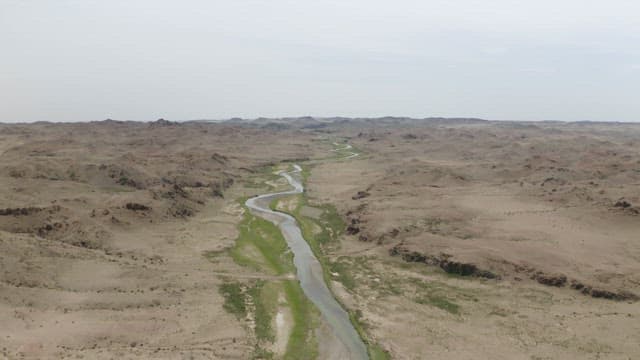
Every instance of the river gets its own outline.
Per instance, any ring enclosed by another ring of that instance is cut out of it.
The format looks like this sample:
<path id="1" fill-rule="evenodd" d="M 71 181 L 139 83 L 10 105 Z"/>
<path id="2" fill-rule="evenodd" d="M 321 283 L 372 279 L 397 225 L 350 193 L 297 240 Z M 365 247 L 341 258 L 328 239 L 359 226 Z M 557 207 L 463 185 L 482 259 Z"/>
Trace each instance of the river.
<path id="1" fill-rule="evenodd" d="M 296 164 L 293 171 L 289 172 L 280 171 L 279 175 L 283 176 L 294 189 L 286 191 L 264 194 L 248 199 L 245 204 L 251 211 L 255 215 L 272 222 L 279 227 L 294 256 L 293 260 L 297 271 L 297 277 L 305 294 L 317 307 L 337 339 L 341 341 L 350 358 L 355 360 L 368 359 L 367 348 L 350 321 L 349 316 L 334 297 L 324 280 L 322 267 L 305 240 L 295 219 L 290 215 L 274 211 L 269 208 L 269 204 L 276 198 L 302 193 L 305 189 L 298 177 L 302 169 Z"/>

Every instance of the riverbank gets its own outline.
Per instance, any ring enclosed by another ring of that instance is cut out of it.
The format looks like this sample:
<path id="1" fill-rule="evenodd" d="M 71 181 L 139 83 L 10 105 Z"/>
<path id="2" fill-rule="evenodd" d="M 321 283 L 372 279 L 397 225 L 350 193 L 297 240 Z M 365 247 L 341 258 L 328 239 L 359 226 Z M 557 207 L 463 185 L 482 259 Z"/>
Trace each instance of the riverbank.
<path id="1" fill-rule="evenodd" d="M 304 188 L 301 181 L 296 178 L 302 171 L 300 166 L 293 164 L 294 171 L 290 172 L 283 171 L 279 173 L 295 188 L 291 190 L 267 194 L 255 197 L 246 201 L 246 205 L 256 214 L 276 224 L 281 230 L 288 244 L 294 255 L 293 259 L 301 286 L 310 301 L 314 303 L 322 315 L 322 319 L 327 322 L 328 327 L 343 346 L 346 357 L 352 359 L 368 359 L 367 351 L 357 331 L 353 328 L 348 314 L 335 299 L 324 281 L 322 264 L 318 260 L 304 238 L 300 229 L 295 219 L 289 215 L 273 211 L 269 207 L 271 202 L 279 198 L 302 193 Z"/>
<path id="2" fill-rule="evenodd" d="M 382 348 L 366 332 L 364 326 L 360 321 L 360 312 L 346 306 L 337 299 L 334 287 L 347 288 L 353 288 L 353 280 L 344 270 L 339 261 L 330 261 L 328 253 L 340 247 L 340 239 L 347 227 L 343 219 L 337 212 L 335 206 L 328 204 L 310 206 L 306 191 L 277 198 L 271 201 L 268 208 L 288 214 L 294 217 L 301 230 L 302 235 L 321 265 L 323 278 L 325 282 L 342 307 L 348 310 L 350 321 L 367 347 L 368 356 L 372 359 L 389 359 L 389 354 Z M 334 157 L 330 157 L 327 161 L 343 161 L 362 155 L 349 144 L 332 142 Z M 301 185 L 305 184 L 311 174 L 311 170 L 317 159 L 298 169 Z"/>
<path id="3" fill-rule="evenodd" d="M 346 289 L 352 289 L 355 285 L 354 280 L 339 259 L 332 259 L 329 254 L 340 247 L 340 237 L 344 232 L 346 225 L 342 219 L 337 213 L 335 207 L 329 204 L 319 205 L 310 205 L 305 193 L 274 200 L 270 208 L 289 214 L 295 218 L 301 229 L 304 238 L 322 265 L 324 279 L 334 295 L 337 287 L 342 291 Z M 360 320 L 361 313 L 355 308 L 351 308 L 340 302 L 342 306 L 348 310 L 350 320 L 360 336 L 365 341 L 369 358 L 373 360 L 383 360 L 390 359 L 389 354 L 366 332 L 364 324 Z"/>

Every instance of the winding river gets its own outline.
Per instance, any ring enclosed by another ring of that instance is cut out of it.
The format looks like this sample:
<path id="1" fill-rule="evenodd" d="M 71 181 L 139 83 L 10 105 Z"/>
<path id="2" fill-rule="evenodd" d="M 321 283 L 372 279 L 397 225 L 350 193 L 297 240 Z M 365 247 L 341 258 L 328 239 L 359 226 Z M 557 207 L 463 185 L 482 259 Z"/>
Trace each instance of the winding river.
<path id="1" fill-rule="evenodd" d="M 350 321 L 348 314 L 336 300 L 324 281 L 322 266 L 303 237 L 295 219 L 290 215 L 274 211 L 269 208 L 269 204 L 276 198 L 302 193 L 304 188 L 297 176 L 302 170 L 296 163 L 293 171 L 289 172 L 280 171 L 279 175 L 283 176 L 293 188 L 292 190 L 260 195 L 247 200 L 246 205 L 251 211 L 255 215 L 272 222 L 279 227 L 294 256 L 294 264 L 297 270 L 297 277 L 305 294 L 317 307 L 333 332 L 337 339 L 341 341 L 349 355 L 349 359 L 368 359 L 367 348 Z M 355 157 L 351 155 L 347 157 Z"/>
<path id="2" fill-rule="evenodd" d="M 343 144 L 346 145 L 342 148 L 336 148 L 330 151 L 332 151 L 337 152 L 347 150 L 349 150 L 353 148 L 350 144 Z M 355 152 L 351 152 L 349 153 L 351 154 L 341 159 L 344 160 L 349 159 L 355 157 L 359 155 L 360 154 Z M 334 142 L 333 144 L 337 147 L 338 146 L 340 146 L 340 144 Z"/>

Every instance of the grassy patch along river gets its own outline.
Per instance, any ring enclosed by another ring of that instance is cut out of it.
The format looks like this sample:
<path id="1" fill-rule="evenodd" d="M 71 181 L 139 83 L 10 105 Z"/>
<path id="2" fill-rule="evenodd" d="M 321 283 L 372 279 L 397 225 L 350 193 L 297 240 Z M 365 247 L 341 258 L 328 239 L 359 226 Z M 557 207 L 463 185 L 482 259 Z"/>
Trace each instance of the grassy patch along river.
<path id="1" fill-rule="evenodd" d="M 219 289 L 225 300 L 224 308 L 246 322 L 249 333 L 254 339 L 253 359 L 313 359 L 318 357 L 318 329 L 322 321 L 320 311 L 307 297 L 295 275 L 297 270 L 291 249 L 280 228 L 271 222 L 255 215 L 244 205 L 246 198 L 241 198 L 243 210 L 242 219 L 238 226 L 239 234 L 233 247 L 227 251 L 236 263 L 265 276 L 241 280 L 230 276 Z M 294 217 L 302 237 L 321 266 L 321 276 L 331 292 L 331 281 L 340 281 L 348 290 L 356 286 L 348 268 L 339 261 L 330 261 L 326 254 L 330 249 L 339 247 L 339 237 L 345 229 L 345 223 L 331 204 L 309 206 L 307 196 L 303 193 L 280 196 L 265 204 L 272 209 Z M 388 354 L 367 337 L 364 324 L 359 321 L 358 311 L 347 310 L 348 320 L 365 344 L 368 357 L 372 359 L 388 359 Z M 283 177 L 273 177 L 277 167 L 268 167 L 259 171 L 248 188 L 259 188 L 261 183 L 274 190 L 281 191 L 289 186 Z M 340 158 L 358 156 L 342 144 L 336 151 Z M 310 166 L 297 167 L 303 184 L 310 174 Z"/>
<path id="2" fill-rule="evenodd" d="M 337 212 L 335 206 L 328 204 L 318 204 L 310 205 L 306 193 L 303 193 L 276 199 L 270 203 L 270 209 L 289 214 L 295 218 L 307 243 L 322 266 L 325 283 L 331 288 L 332 281 L 338 281 L 346 288 L 352 290 L 355 286 L 355 281 L 349 267 L 339 260 L 331 261 L 328 256 L 328 252 L 340 246 L 339 238 L 346 226 L 345 222 Z M 388 353 L 371 339 L 365 331 L 365 325 L 360 320 L 359 312 L 347 309 L 352 324 L 366 345 L 369 358 L 375 360 L 390 359 Z M 310 166 L 303 166 L 301 175 L 303 184 L 310 174 Z M 343 308 L 347 308 L 342 303 Z"/>
<path id="3" fill-rule="evenodd" d="M 225 299 L 224 308 L 242 320 L 247 319 L 256 338 L 253 358 L 260 359 L 282 358 L 287 359 L 312 359 L 317 357 L 318 350 L 314 332 L 319 316 L 318 312 L 305 296 L 298 282 L 293 276 L 295 271 L 292 260 L 292 255 L 279 229 L 273 223 L 254 216 L 245 208 L 242 221 L 239 226 L 240 233 L 233 248 L 228 251 L 236 263 L 253 269 L 263 274 L 289 276 L 291 279 L 261 279 L 244 282 L 228 281 L 219 288 Z M 284 323 L 279 318 L 289 319 Z"/>

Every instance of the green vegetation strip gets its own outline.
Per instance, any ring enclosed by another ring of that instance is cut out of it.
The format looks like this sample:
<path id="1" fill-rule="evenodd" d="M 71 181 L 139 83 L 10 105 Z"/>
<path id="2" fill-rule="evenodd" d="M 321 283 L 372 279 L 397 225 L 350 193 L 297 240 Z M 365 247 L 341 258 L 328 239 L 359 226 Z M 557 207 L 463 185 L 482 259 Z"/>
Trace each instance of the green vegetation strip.
<path id="1" fill-rule="evenodd" d="M 254 314 L 255 328 L 255 334 L 258 341 L 254 349 L 253 356 L 254 359 L 270 359 L 274 355 L 268 350 L 264 349 L 263 344 L 266 342 L 273 342 L 275 339 L 274 331 L 271 325 L 272 321 L 272 315 L 276 308 L 277 292 L 274 293 L 272 284 L 261 280 L 257 280 L 247 284 L 243 284 L 239 282 L 226 282 L 221 285 L 219 289 L 224 298 L 223 308 L 237 317 L 241 321 L 247 318 L 247 315 L 250 311 L 248 304 L 252 304 L 255 308 L 252 312 Z"/>
<path id="2" fill-rule="evenodd" d="M 274 316 L 278 310 L 278 298 L 281 291 L 292 314 L 293 323 L 284 359 L 315 359 L 318 354 L 318 345 L 314 336 L 314 330 L 318 325 L 318 311 L 306 297 L 297 280 L 267 281 L 259 280 L 244 284 L 237 282 L 224 282 L 219 289 L 225 299 L 224 308 L 241 319 L 245 319 L 250 311 L 254 317 L 257 343 L 253 355 L 253 359 L 271 359 L 275 355 L 263 347 L 266 342 L 275 342 L 275 333 L 272 325 Z M 245 199 L 239 199 L 245 210 L 243 219 L 238 227 L 239 234 L 234 247 L 229 250 L 229 254 L 237 264 L 265 273 L 280 275 L 295 272 L 293 257 L 278 227 L 268 221 L 252 215 L 244 205 Z M 321 209 L 321 215 L 316 219 L 301 214 L 302 206 L 308 206 L 306 194 L 299 194 L 295 211 L 288 213 L 296 218 L 301 229 L 303 236 L 322 265 L 325 280 L 331 289 L 331 272 L 338 274 L 337 278 L 348 290 L 353 290 L 357 284 L 347 263 L 340 260 L 331 263 L 325 254 L 325 248 L 339 246 L 339 237 L 345 229 L 345 224 L 333 205 L 327 204 L 313 207 Z M 390 359 L 389 354 L 382 348 L 368 339 L 359 313 L 350 312 L 350 318 L 354 326 L 367 346 L 370 359 L 375 360 Z M 258 187 L 260 182 L 264 183 L 264 178 L 274 181 L 273 166 L 265 166 L 247 185 L 251 187 Z M 310 166 L 304 166 L 301 174 L 304 184 L 310 173 Z M 203 254 L 213 261 L 219 254 L 211 252 Z M 338 157 L 344 157 L 356 149 L 348 151 L 338 151 Z M 276 210 L 278 199 L 269 206 Z"/>
<path id="3" fill-rule="evenodd" d="M 244 217 L 242 221 L 239 225 L 239 235 L 234 246 L 229 252 L 236 263 L 264 272 L 270 272 L 279 275 L 294 272 L 295 269 L 292 260 L 292 255 L 278 227 L 266 220 L 253 216 L 248 209 L 244 206 Z"/>
<path id="4" fill-rule="evenodd" d="M 223 305 L 224 309 L 240 318 L 244 318 L 247 314 L 245 294 L 242 287 L 242 284 L 235 282 L 228 282 L 222 284 L 219 289 L 225 300 Z"/>
<path id="5" fill-rule="evenodd" d="M 264 347 L 264 343 L 272 343 L 277 339 L 272 324 L 279 305 L 278 303 L 279 293 L 283 294 L 287 306 L 291 313 L 293 323 L 283 359 L 313 359 L 318 357 L 317 343 L 314 337 L 314 330 L 317 326 L 318 311 L 306 297 L 297 280 L 270 281 L 258 280 L 244 285 L 234 282 L 226 282 L 220 286 L 220 291 L 225 299 L 224 308 L 241 319 L 245 318 L 250 310 L 254 317 L 257 343 L 252 357 L 256 359 L 271 359 L 274 355 Z M 292 255 L 278 227 L 268 221 L 255 216 L 245 207 L 244 217 L 238 227 L 239 234 L 234 247 L 228 252 L 236 263 L 264 273 L 282 275 L 295 272 Z M 249 310 L 248 303 L 253 304 L 253 308 Z M 209 253 L 204 254 L 208 257 L 213 255 Z M 246 199 L 240 199 L 243 205 Z"/>
<path id="6" fill-rule="evenodd" d="M 321 264 L 325 281 L 331 290 L 332 272 L 338 274 L 337 278 L 348 290 L 353 290 L 357 284 L 351 273 L 350 268 L 341 258 L 334 262 L 329 261 L 324 248 L 339 246 L 339 237 L 347 226 L 332 204 L 314 205 L 313 207 L 322 210 L 321 215 L 316 219 L 301 214 L 303 206 L 309 206 L 306 193 L 291 196 L 297 197 L 297 204 L 293 212 L 278 210 L 287 213 L 295 218 L 301 230 L 303 237 L 308 243 L 314 254 Z M 390 359 L 390 354 L 369 338 L 366 333 L 360 314 L 349 310 L 342 304 L 349 313 L 350 319 L 354 327 L 367 346 L 369 356 L 371 360 L 383 360 Z M 310 173 L 310 166 L 303 166 L 302 179 L 304 185 Z M 292 198 L 291 197 L 274 200 L 269 206 L 273 209 L 279 209 L 278 205 L 279 201 L 285 201 Z"/>
<path id="7" fill-rule="evenodd" d="M 284 286 L 287 302 L 291 310 L 294 325 L 292 329 L 284 358 L 293 360 L 298 359 L 312 359 L 316 358 L 318 354 L 317 345 L 313 331 L 317 326 L 318 311 L 309 300 L 305 296 L 302 289 L 296 280 L 284 281 Z"/>

